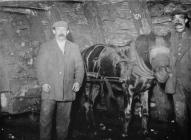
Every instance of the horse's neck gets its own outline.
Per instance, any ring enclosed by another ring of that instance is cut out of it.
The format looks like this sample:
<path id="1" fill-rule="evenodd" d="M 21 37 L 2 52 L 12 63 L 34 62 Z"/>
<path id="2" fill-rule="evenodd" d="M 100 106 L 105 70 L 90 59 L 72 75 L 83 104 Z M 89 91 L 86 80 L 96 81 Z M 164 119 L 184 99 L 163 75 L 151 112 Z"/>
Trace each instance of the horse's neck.
<path id="1" fill-rule="evenodd" d="M 142 77 L 141 76 L 132 74 L 130 80 L 129 79 L 129 84 L 132 85 L 132 86 L 134 90 L 134 92 L 138 93 L 136 92 L 142 92 L 146 90 L 148 90 L 152 87 L 153 83 L 153 80 Z"/>

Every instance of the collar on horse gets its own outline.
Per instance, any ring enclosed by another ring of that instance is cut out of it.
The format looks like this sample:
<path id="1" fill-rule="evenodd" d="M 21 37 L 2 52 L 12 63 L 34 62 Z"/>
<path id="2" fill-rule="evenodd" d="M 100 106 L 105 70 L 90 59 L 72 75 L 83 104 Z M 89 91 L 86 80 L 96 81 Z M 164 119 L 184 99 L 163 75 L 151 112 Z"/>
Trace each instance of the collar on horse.
<path id="1" fill-rule="evenodd" d="M 133 45 L 131 48 L 131 52 L 132 58 L 131 58 L 133 62 L 133 73 L 140 76 L 145 78 L 146 79 L 154 79 L 154 75 L 153 71 L 148 68 L 143 60 L 139 55 L 137 52 L 135 47 Z"/>

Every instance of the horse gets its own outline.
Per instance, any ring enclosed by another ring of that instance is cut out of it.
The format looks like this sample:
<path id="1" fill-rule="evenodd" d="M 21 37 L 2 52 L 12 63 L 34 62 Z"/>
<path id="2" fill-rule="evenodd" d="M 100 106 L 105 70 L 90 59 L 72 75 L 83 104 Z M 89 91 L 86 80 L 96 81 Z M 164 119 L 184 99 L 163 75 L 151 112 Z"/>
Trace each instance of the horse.
<path id="1" fill-rule="evenodd" d="M 132 117 L 132 107 L 134 98 L 138 97 L 140 101 L 140 105 L 141 109 L 139 110 L 139 114 L 141 118 L 142 124 L 141 123 L 142 130 L 142 134 L 147 136 L 148 132 L 148 128 L 149 110 L 149 100 L 152 93 L 152 88 L 157 84 L 163 84 L 165 85 L 169 81 L 169 75 L 171 74 L 170 65 L 170 50 L 168 47 L 170 44 L 166 38 L 157 36 L 151 33 L 152 34 L 138 36 L 135 42 L 134 46 L 132 46 L 130 51 L 131 57 L 132 58 L 130 58 L 133 63 L 132 70 L 130 77 L 126 82 L 128 86 L 127 88 L 128 92 L 127 105 L 124 111 L 126 120 L 124 123 L 124 134 L 127 135 L 128 130 Z"/>
<path id="2" fill-rule="evenodd" d="M 83 108 L 85 111 L 85 116 L 87 121 L 91 124 L 95 124 L 94 119 L 94 115 L 92 115 L 93 110 L 93 106 L 95 106 L 97 97 L 98 98 L 100 98 L 100 103 L 102 108 L 106 109 L 108 111 L 112 111 L 114 107 L 118 109 L 123 108 L 123 103 L 125 102 L 122 98 L 121 102 L 117 102 L 116 100 L 117 96 L 123 97 L 127 95 L 127 93 L 123 94 L 126 90 L 126 83 L 125 83 L 129 76 L 131 72 L 129 66 L 130 68 L 129 51 L 131 41 L 124 46 L 120 46 L 101 44 L 97 44 L 90 47 L 82 51 L 82 56 L 84 61 L 86 74 L 85 72 L 85 80 L 84 93 L 80 101 L 83 106 Z M 113 100 L 118 104 L 119 108 L 115 106 L 112 106 L 112 102 Z"/>
<path id="3" fill-rule="evenodd" d="M 160 59 L 161 53 L 164 58 L 169 58 L 169 50 L 167 46 L 168 45 L 164 39 L 151 34 L 149 35 L 141 35 L 137 38 L 135 42 L 131 42 L 124 46 L 107 45 L 103 44 L 97 44 L 90 47 L 82 51 L 86 72 L 86 83 L 85 97 L 89 100 L 83 100 L 83 105 L 86 111 L 86 115 L 90 110 L 91 112 L 95 102 L 95 100 L 98 95 L 102 97 L 105 101 L 106 109 L 110 110 L 111 106 L 111 99 L 116 99 L 115 92 L 120 93 L 123 97 L 124 100 L 118 100 L 120 101 L 119 105 L 123 104 L 122 108 L 124 116 L 123 119 L 123 128 L 124 136 L 127 136 L 129 128 L 129 125 L 132 119 L 133 114 L 133 110 L 134 98 L 139 98 L 141 106 L 140 114 L 142 122 L 142 132 L 145 136 L 148 132 L 149 103 L 149 94 L 156 80 L 157 82 L 164 83 L 168 80 L 169 74 L 167 70 L 169 63 Z M 106 88 L 106 92 L 102 90 Z M 86 120 L 94 120 L 94 118 L 90 119 Z"/>

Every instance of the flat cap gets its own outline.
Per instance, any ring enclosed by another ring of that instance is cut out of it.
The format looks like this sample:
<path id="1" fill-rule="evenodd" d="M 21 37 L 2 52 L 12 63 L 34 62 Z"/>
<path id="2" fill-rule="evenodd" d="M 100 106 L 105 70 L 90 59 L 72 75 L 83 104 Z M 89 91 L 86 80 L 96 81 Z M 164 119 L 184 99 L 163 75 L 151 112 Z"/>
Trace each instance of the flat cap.
<path id="1" fill-rule="evenodd" d="M 189 10 L 187 6 L 187 8 L 182 6 L 177 6 L 171 13 L 172 16 L 177 15 L 188 15 L 188 14 L 190 10 L 190 8 Z"/>
<path id="2" fill-rule="evenodd" d="M 63 27 L 68 28 L 68 23 L 64 21 L 59 21 L 55 22 L 52 26 L 53 28 L 58 27 Z"/>

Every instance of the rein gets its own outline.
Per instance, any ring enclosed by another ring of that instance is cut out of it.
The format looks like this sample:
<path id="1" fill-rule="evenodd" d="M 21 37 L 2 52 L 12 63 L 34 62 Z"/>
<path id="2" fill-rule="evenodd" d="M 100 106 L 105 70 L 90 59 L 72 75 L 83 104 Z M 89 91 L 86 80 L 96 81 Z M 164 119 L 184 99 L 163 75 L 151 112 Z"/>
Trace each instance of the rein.
<path id="1" fill-rule="evenodd" d="M 138 75 L 145 78 L 146 79 L 154 79 L 154 72 L 148 68 L 143 60 L 138 54 L 135 48 L 133 46 L 131 52 L 132 53 L 133 69 L 133 74 Z"/>

